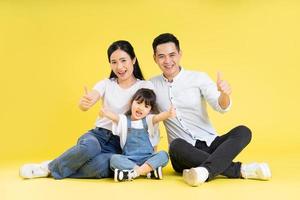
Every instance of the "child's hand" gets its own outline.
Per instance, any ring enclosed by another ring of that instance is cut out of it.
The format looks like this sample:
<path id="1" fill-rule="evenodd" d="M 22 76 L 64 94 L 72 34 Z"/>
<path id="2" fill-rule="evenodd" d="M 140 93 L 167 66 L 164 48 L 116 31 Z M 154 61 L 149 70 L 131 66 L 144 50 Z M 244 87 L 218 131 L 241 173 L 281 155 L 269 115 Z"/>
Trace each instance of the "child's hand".
<path id="1" fill-rule="evenodd" d="M 171 107 L 170 107 L 168 112 L 169 114 L 169 118 L 173 118 L 176 117 L 176 110 L 174 106 L 172 104 Z"/>

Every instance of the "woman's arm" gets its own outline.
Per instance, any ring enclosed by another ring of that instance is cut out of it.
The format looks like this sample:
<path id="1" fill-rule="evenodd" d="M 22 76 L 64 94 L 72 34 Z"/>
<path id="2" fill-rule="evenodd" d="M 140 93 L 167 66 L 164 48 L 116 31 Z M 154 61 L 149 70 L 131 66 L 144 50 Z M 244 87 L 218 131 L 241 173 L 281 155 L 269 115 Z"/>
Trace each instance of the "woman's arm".
<path id="1" fill-rule="evenodd" d="M 172 104 L 169 110 L 169 111 L 162 112 L 156 115 L 154 115 L 152 121 L 153 125 L 161 121 L 163 121 L 169 118 L 171 118 L 176 116 L 176 112 L 174 107 Z"/>

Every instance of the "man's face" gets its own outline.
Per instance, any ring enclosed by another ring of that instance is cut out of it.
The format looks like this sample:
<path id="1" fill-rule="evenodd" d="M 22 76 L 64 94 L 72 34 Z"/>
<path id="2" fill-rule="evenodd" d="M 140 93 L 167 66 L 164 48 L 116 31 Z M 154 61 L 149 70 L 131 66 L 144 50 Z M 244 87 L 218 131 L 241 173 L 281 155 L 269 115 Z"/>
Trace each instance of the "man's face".
<path id="1" fill-rule="evenodd" d="M 155 61 L 162 71 L 164 75 L 167 79 L 171 80 L 178 74 L 180 70 L 179 65 L 180 67 L 181 51 L 178 52 L 178 51 L 175 44 L 171 42 L 169 42 L 167 43 L 161 44 L 156 47 L 156 51 L 154 55 L 154 59 Z"/>

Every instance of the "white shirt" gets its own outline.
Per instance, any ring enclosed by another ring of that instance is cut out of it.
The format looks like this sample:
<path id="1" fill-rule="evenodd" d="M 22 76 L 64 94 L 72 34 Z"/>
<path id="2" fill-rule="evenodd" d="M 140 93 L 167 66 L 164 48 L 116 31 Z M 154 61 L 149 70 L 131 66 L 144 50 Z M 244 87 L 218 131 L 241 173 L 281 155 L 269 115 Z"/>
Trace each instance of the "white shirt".
<path id="1" fill-rule="evenodd" d="M 125 89 L 120 87 L 116 79 L 112 78 L 114 79 L 106 79 L 99 82 L 92 88 L 97 91 L 98 91 L 103 102 L 103 107 L 104 107 L 113 112 L 118 114 L 122 114 L 128 111 L 130 107 L 129 104 L 132 97 L 138 89 L 143 88 L 145 88 L 154 89 L 154 88 L 153 84 L 149 81 L 137 80 L 137 82 L 129 88 Z M 95 126 L 97 127 L 101 127 L 112 131 L 112 122 L 110 119 L 106 118 L 102 118 L 98 117 L 96 120 Z"/>
<path id="2" fill-rule="evenodd" d="M 120 138 L 120 143 L 122 150 L 125 145 L 127 137 L 128 130 L 127 123 L 127 118 L 124 114 L 120 114 L 119 117 L 119 122 L 117 123 L 113 123 L 113 129 L 112 131 L 114 135 L 118 135 Z M 153 147 L 158 145 L 159 140 L 158 123 L 154 125 L 153 124 L 152 119 L 153 121 L 153 114 L 150 114 L 146 116 L 146 121 L 148 128 L 149 138 L 151 143 Z M 131 126 L 132 128 L 141 129 L 143 128 L 143 124 L 142 120 L 134 120 L 136 121 L 131 121 Z"/>
<path id="3" fill-rule="evenodd" d="M 201 72 L 187 71 L 182 68 L 177 76 L 170 82 L 162 75 L 154 77 L 151 80 L 154 85 L 157 98 L 158 107 L 160 111 L 167 111 L 172 103 L 176 109 L 176 118 L 165 120 L 164 122 L 168 136 L 169 145 L 175 138 L 181 138 L 195 146 L 196 140 L 205 141 L 208 147 L 217 136 L 216 132 L 209 120 L 206 108 L 206 102 L 208 102 L 212 108 L 221 113 L 228 111 L 231 105 L 231 103 L 225 110 L 220 107 L 218 100 L 220 93 L 217 89 L 216 83 L 212 81 L 206 73 Z"/>

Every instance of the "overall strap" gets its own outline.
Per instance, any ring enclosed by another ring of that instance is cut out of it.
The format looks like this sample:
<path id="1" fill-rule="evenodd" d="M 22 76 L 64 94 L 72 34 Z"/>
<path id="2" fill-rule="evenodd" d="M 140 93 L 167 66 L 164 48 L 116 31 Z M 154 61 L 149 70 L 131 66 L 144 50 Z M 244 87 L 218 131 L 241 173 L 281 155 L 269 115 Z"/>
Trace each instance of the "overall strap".
<path id="1" fill-rule="evenodd" d="M 129 115 L 126 115 L 127 123 L 127 128 L 130 129 L 131 129 L 131 119 Z"/>
<path id="2" fill-rule="evenodd" d="M 148 126 L 147 123 L 146 118 L 145 116 L 142 120 L 143 126 L 145 130 L 148 130 Z"/>

